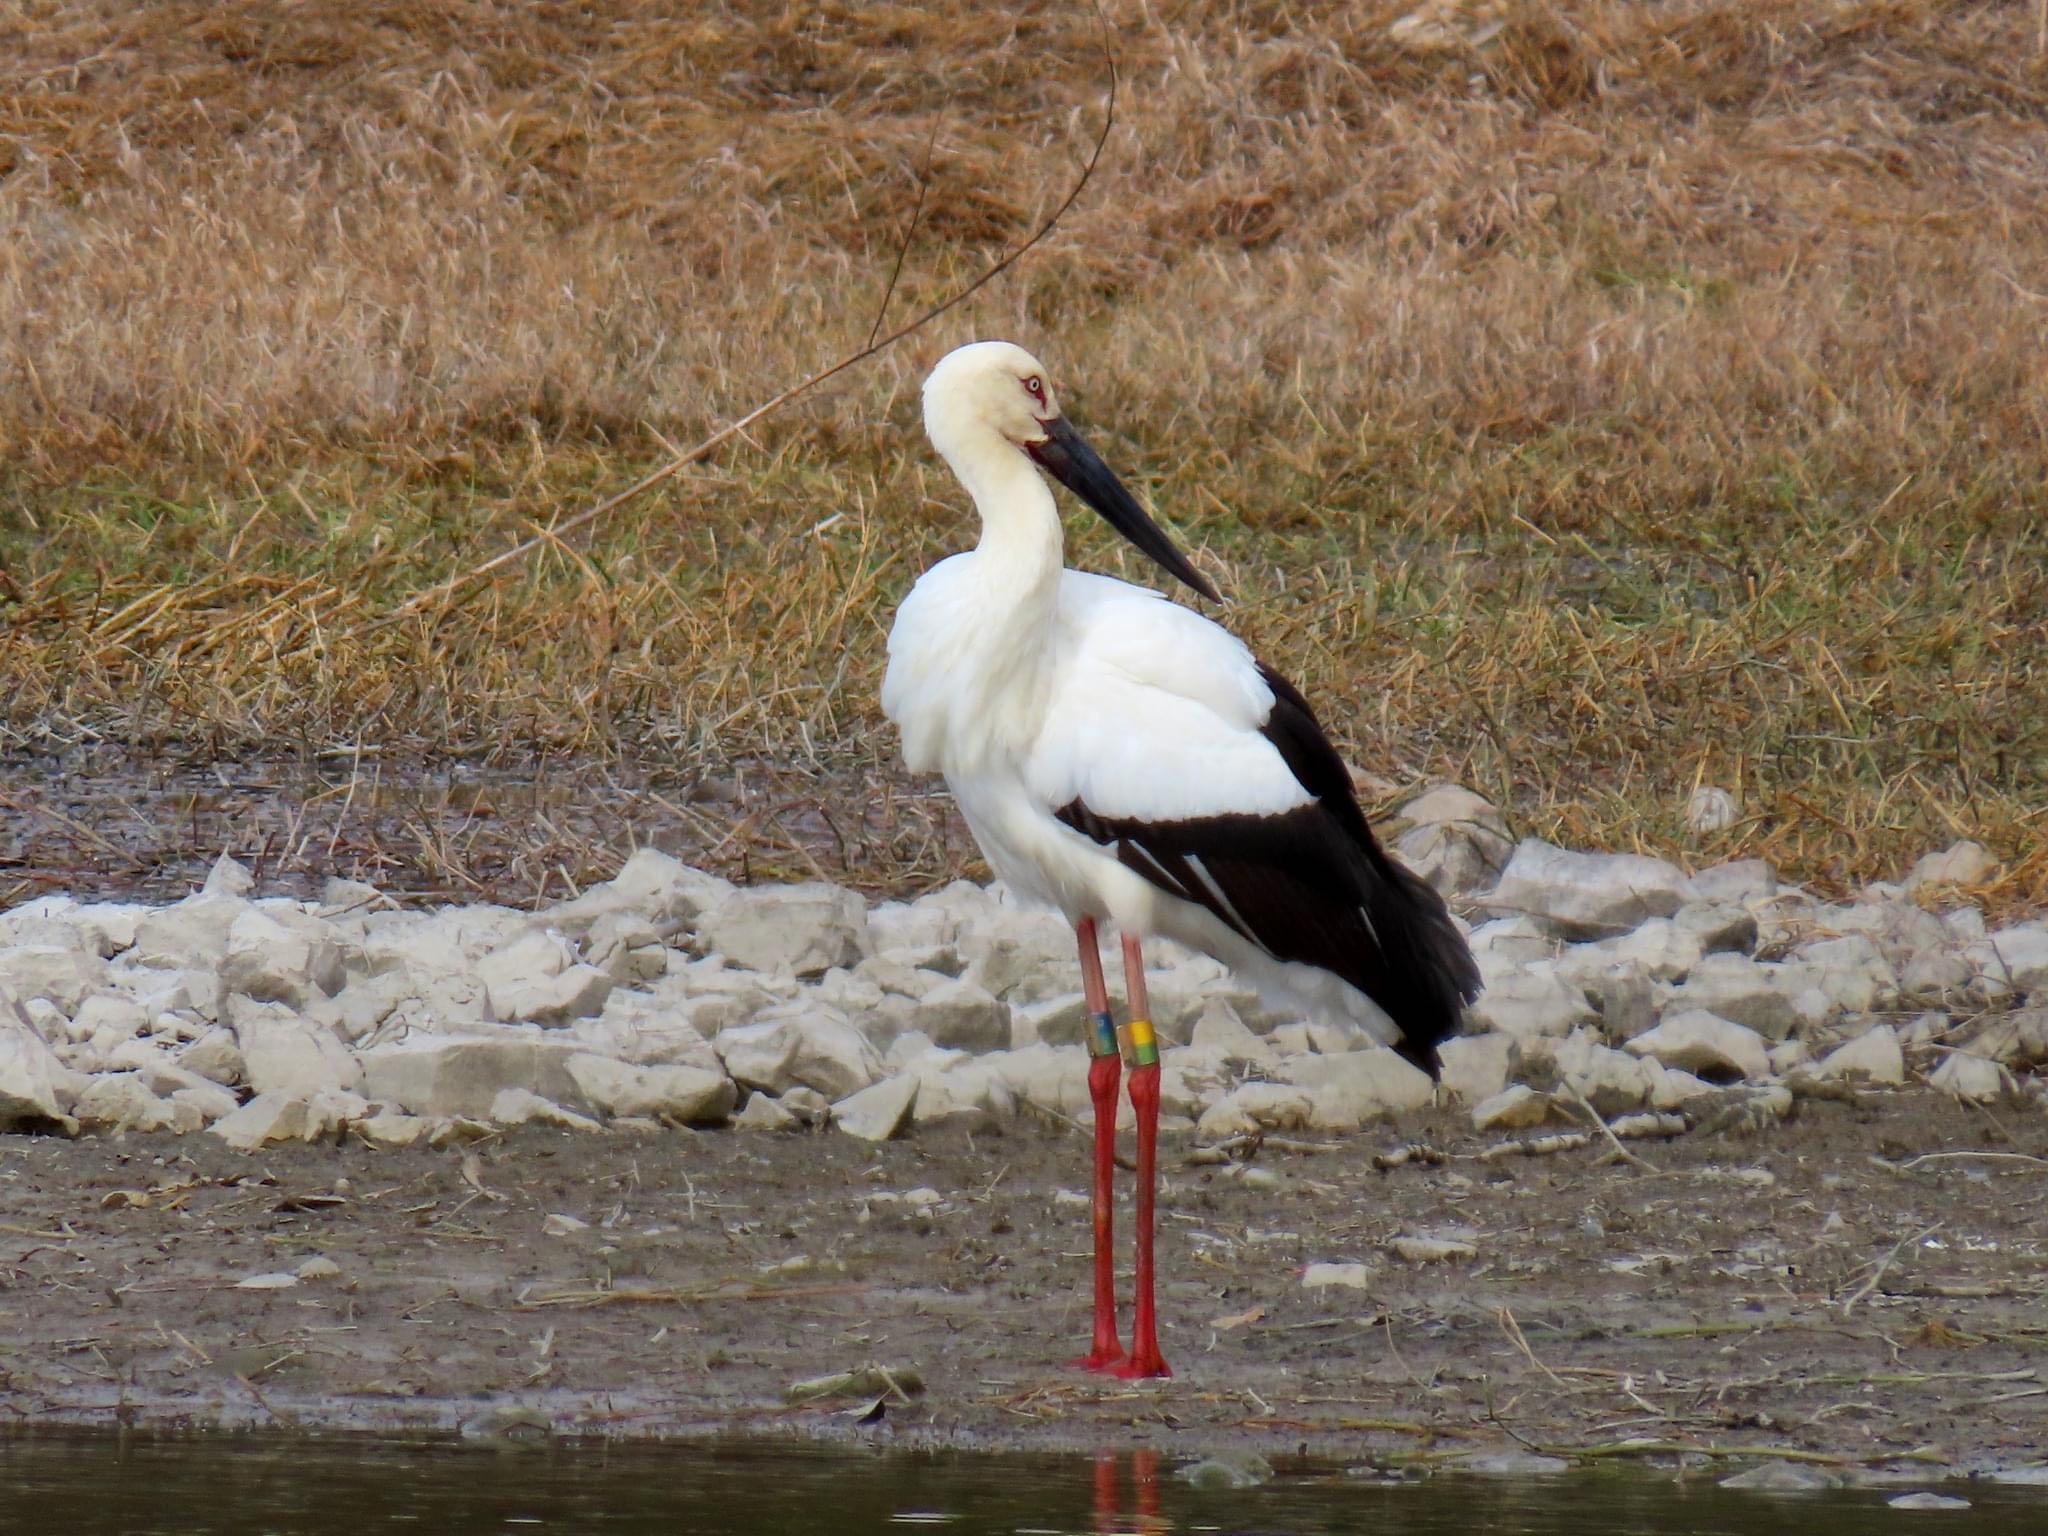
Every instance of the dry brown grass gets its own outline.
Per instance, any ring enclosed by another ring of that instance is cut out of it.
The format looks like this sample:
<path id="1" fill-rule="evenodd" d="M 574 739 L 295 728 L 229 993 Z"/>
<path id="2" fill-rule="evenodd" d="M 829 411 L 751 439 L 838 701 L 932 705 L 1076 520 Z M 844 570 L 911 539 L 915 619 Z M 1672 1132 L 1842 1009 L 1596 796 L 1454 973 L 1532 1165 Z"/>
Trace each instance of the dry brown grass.
<path id="1" fill-rule="evenodd" d="M 880 632 L 914 571 L 963 536 L 957 497 L 915 434 L 914 381 L 944 347 L 975 333 L 1016 336 L 1065 375 L 1070 405 L 1229 582 L 1237 625 L 1328 702 L 1333 724 L 1390 777 L 1457 776 L 1507 798 L 1526 831 L 1707 858 L 1754 850 L 1828 884 L 1892 874 L 1925 845 L 1972 833 L 2009 858 L 2005 900 L 2047 902 L 2048 510 L 2048 69 L 2035 5 L 1674 0 L 1664 4 L 1110 4 L 1129 90 L 1098 184 L 1045 248 L 966 311 L 668 488 L 424 619 L 381 622 L 407 596 L 567 514 L 865 337 L 933 143 L 933 172 L 899 304 L 927 302 L 1025 232 L 1068 187 L 1101 101 L 1095 21 L 1087 7 L 732 3 L 658 20 L 636 5 L 21 3 L 0 9 L 0 720 L 19 745 L 107 737 L 145 749 L 591 750 L 705 762 L 767 750 L 810 761 L 885 760 L 872 703 Z M 1743 789 L 1744 823 L 1695 845 L 1678 813 L 1699 778 Z M 1121 559 L 1091 530 L 1078 551 L 1098 566 Z"/>

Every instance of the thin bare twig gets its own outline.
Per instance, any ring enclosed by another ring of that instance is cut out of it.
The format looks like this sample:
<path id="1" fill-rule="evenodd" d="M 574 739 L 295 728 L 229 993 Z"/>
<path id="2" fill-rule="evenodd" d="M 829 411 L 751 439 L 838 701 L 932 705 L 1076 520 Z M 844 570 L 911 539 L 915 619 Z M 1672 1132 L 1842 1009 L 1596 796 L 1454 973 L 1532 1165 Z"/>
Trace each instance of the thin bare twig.
<path id="1" fill-rule="evenodd" d="M 475 567 L 420 592 L 394 609 L 386 622 L 400 618 L 446 598 L 489 573 L 524 557 L 544 542 L 556 541 L 613 511 L 684 468 L 699 461 L 752 424 L 840 374 L 881 353 L 958 306 L 1012 267 L 1047 237 L 1076 202 L 1091 181 L 1114 125 L 1119 78 L 1108 18 L 1097 0 L 1094 5 L 1102 28 L 1108 90 L 1103 122 L 1088 158 L 1066 196 L 1027 239 L 959 289 L 906 324 L 780 392 L 620 492 L 553 527 L 547 534 L 528 538 Z M 894 276 L 883 301 L 885 310 L 895 282 Z"/>

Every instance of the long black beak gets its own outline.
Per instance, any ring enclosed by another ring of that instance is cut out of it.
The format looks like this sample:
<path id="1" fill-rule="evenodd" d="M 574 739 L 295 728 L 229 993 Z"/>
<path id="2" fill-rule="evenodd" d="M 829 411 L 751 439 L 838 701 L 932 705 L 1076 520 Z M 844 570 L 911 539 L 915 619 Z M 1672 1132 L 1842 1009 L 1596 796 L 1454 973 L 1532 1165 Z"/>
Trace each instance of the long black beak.
<path id="1" fill-rule="evenodd" d="M 1131 544 L 1193 590 L 1214 602 L 1222 599 L 1209 581 L 1196 570 L 1165 532 L 1146 513 L 1103 460 L 1062 416 L 1043 423 L 1048 435 L 1039 442 L 1024 444 L 1027 453 L 1043 468 L 1096 511 Z"/>

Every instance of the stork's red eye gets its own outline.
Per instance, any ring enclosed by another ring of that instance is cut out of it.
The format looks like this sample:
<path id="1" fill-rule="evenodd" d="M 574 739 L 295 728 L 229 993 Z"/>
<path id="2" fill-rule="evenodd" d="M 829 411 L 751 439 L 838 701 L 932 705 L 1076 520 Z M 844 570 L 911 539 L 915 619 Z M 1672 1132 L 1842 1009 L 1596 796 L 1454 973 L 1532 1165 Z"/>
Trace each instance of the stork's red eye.
<path id="1" fill-rule="evenodd" d="M 1027 376 L 1022 382 L 1025 389 L 1035 400 L 1043 405 L 1045 397 L 1043 381 L 1038 375 Z"/>

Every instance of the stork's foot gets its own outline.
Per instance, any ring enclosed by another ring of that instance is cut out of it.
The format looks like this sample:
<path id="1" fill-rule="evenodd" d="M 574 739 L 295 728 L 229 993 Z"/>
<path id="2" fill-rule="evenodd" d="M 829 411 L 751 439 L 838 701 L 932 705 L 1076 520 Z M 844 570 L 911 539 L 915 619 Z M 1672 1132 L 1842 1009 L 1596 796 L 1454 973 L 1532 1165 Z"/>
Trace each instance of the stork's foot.
<path id="1" fill-rule="evenodd" d="M 1099 1348 L 1093 1349 L 1087 1354 L 1069 1360 L 1066 1364 L 1071 1368 L 1106 1374 L 1119 1373 L 1128 1359 L 1121 1347 L 1117 1346 L 1106 1351 Z"/>
<path id="2" fill-rule="evenodd" d="M 1124 1380 L 1171 1377 L 1173 1373 L 1155 1344 L 1148 1348 L 1140 1346 L 1128 1358 L 1109 1368 L 1109 1373 Z"/>

